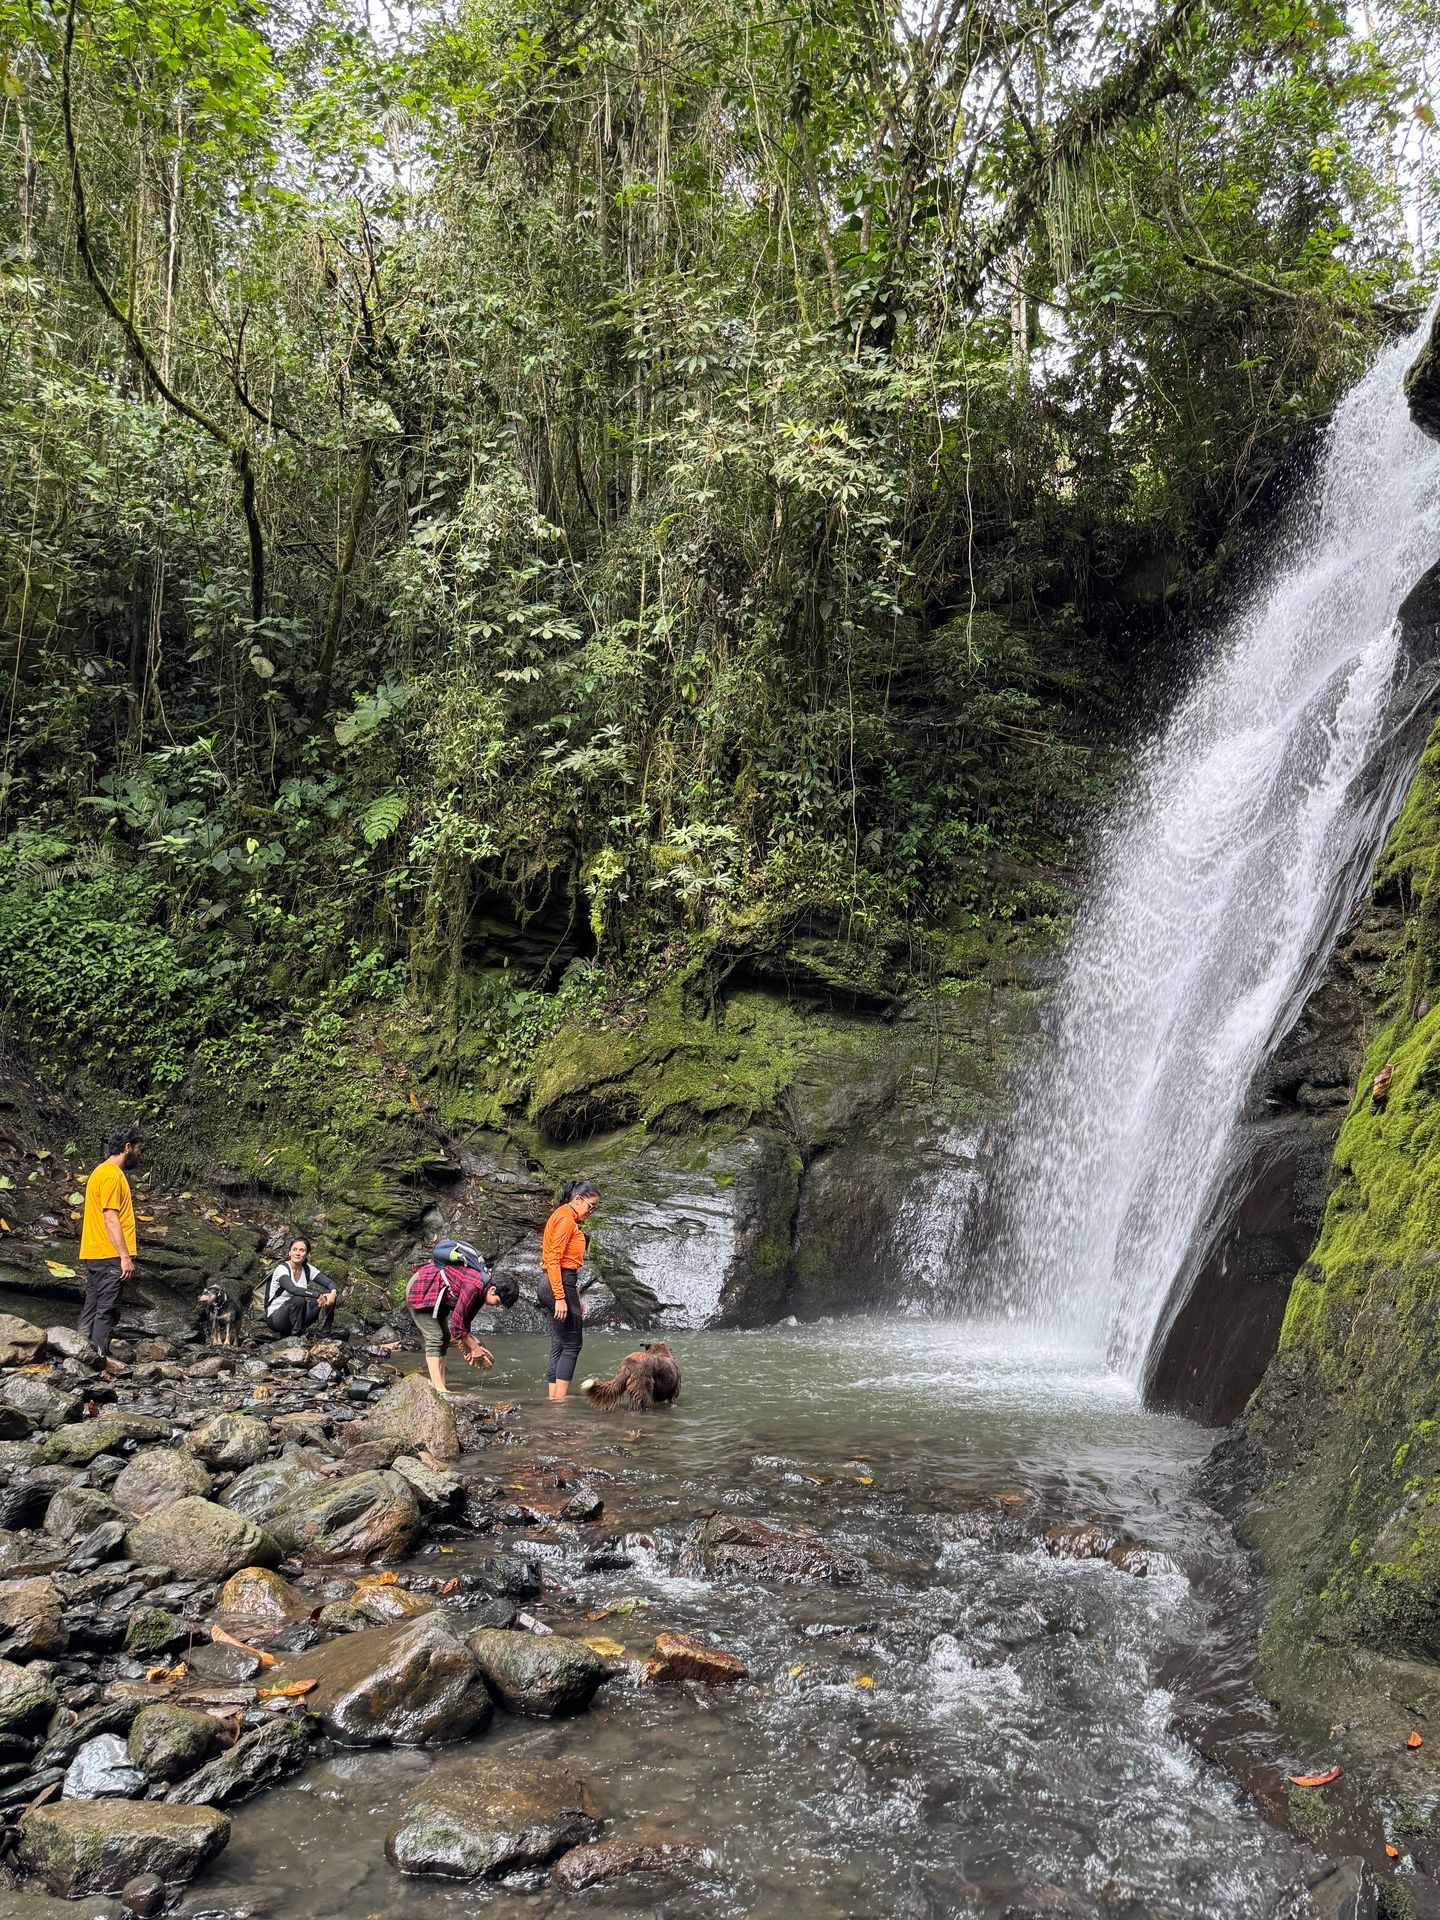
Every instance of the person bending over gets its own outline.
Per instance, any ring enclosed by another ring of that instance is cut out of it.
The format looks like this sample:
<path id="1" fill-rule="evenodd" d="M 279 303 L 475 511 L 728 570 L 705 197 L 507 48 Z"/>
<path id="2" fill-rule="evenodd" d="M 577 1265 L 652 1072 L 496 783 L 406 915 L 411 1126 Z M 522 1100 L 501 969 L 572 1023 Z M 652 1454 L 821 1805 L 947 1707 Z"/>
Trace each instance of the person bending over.
<path id="1" fill-rule="evenodd" d="M 270 1330 L 282 1335 L 297 1335 L 317 1326 L 323 1334 L 331 1330 L 338 1293 L 310 1262 L 310 1242 L 303 1236 L 296 1236 L 290 1243 L 286 1259 L 275 1266 L 267 1283 L 265 1317 Z"/>
<path id="2" fill-rule="evenodd" d="M 414 1271 L 405 1299 L 421 1337 L 428 1377 L 436 1390 L 446 1395 L 445 1358 L 453 1337 L 468 1365 L 489 1368 L 493 1357 L 470 1333 L 470 1322 L 483 1307 L 512 1307 L 518 1297 L 518 1284 L 512 1279 L 492 1280 L 481 1254 L 464 1242 L 440 1241 L 430 1259 Z"/>
<path id="3" fill-rule="evenodd" d="M 552 1316 L 551 1344 L 547 1369 L 547 1397 L 553 1401 L 566 1398 L 582 1346 L 584 1307 L 578 1288 L 578 1276 L 585 1259 L 587 1242 L 581 1226 L 599 1199 L 598 1187 L 586 1179 L 568 1183 L 543 1230 L 541 1259 L 545 1275 L 536 1292 L 539 1310 Z"/>

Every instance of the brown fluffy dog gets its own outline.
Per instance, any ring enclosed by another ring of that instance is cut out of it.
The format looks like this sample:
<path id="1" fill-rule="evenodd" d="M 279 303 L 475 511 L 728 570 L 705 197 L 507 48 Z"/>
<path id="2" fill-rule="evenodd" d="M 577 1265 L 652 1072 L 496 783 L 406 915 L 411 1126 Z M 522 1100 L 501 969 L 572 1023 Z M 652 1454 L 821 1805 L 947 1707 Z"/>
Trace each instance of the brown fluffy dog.
<path id="1" fill-rule="evenodd" d="M 605 1410 L 612 1410 L 627 1396 L 637 1409 L 647 1410 L 654 1405 L 678 1401 L 681 1385 L 681 1371 L 669 1346 L 665 1342 L 644 1343 L 640 1349 L 625 1356 L 611 1380 L 587 1379 L 580 1385 L 583 1396 Z"/>

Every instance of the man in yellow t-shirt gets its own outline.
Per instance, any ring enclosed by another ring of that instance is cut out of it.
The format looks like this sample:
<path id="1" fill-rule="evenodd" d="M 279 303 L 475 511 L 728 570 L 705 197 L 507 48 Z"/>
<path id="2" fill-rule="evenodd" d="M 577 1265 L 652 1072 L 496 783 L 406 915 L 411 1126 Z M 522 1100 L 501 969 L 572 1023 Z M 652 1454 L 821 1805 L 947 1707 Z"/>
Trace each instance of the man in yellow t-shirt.
<path id="1" fill-rule="evenodd" d="M 139 1126 L 132 1122 L 113 1131 L 104 1142 L 105 1157 L 89 1176 L 86 1184 L 79 1257 L 87 1281 L 78 1330 L 91 1340 L 102 1356 L 107 1355 L 111 1336 L 119 1315 L 124 1284 L 133 1275 L 136 1240 L 134 1205 L 126 1170 L 138 1160 L 142 1146 Z"/>

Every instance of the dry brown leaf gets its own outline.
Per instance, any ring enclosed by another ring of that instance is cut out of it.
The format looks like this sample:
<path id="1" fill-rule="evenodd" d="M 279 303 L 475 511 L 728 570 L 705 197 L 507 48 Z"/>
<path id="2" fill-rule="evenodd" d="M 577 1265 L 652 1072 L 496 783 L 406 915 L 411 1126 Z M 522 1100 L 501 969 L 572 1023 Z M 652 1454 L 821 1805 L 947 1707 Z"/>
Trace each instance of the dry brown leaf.
<path id="1" fill-rule="evenodd" d="M 212 1641 L 228 1645 L 253 1655 L 260 1660 L 262 1666 L 271 1667 L 277 1664 L 275 1656 L 238 1638 L 219 1626 L 212 1626 L 211 1631 Z"/>

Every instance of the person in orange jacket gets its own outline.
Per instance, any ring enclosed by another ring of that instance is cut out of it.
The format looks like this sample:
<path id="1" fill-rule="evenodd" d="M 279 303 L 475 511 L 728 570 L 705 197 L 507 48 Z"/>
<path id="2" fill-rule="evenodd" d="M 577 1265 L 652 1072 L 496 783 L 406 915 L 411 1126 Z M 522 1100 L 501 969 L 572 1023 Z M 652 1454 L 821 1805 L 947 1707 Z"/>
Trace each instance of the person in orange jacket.
<path id="1" fill-rule="evenodd" d="M 589 1180 L 570 1181 L 543 1229 L 541 1257 L 545 1275 L 537 1290 L 537 1306 L 552 1317 L 551 1343 L 547 1371 L 547 1397 L 551 1400 L 566 1399 L 582 1346 L 584 1309 L 578 1288 L 578 1276 L 586 1255 L 586 1238 L 580 1227 L 599 1199 L 598 1188 Z"/>

